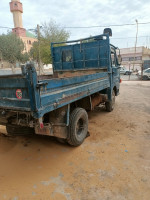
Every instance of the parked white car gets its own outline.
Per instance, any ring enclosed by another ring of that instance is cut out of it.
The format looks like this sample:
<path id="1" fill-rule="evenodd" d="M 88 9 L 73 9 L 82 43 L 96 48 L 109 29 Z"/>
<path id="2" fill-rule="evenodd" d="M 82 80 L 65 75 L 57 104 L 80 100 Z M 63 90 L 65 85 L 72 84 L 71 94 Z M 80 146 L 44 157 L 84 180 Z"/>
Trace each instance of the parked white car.
<path id="1" fill-rule="evenodd" d="M 143 78 L 142 79 L 145 80 L 150 80 L 150 68 L 146 68 L 148 69 L 143 70 Z M 137 76 L 141 79 L 141 75 L 142 75 L 141 71 L 138 71 Z"/>
<path id="2" fill-rule="evenodd" d="M 131 75 L 132 71 L 131 70 L 127 70 L 124 66 L 120 66 L 120 74 L 127 75 Z"/>

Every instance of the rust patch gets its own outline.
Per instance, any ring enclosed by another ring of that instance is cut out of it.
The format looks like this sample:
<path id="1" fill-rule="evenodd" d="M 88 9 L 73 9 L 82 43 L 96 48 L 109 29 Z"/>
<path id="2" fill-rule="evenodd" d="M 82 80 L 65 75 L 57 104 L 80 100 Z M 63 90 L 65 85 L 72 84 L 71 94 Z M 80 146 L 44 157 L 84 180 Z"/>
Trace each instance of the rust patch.
<path id="1" fill-rule="evenodd" d="M 107 98 L 107 96 L 103 94 L 95 93 L 97 94 L 92 95 L 91 98 L 91 102 L 92 106 L 91 104 L 92 110 L 95 110 L 93 109 L 101 103 L 106 102 Z"/>
<path id="2" fill-rule="evenodd" d="M 87 93 L 85 92 L 82 92 L 72 95 L 64 97 L 59 103 L 60 104 L 67 102 L 71 100 L 73 100 Z"/>
<path id="3" fill-rule="evenodd" d="M 39 124 L 38 123 L 35 127 L 35 133 L 41 135 L 55 136 L 53 134 L 53 130 L 51 125 L 49 124 L 44 124 L 44 127 L 41 129 Z"/>
<path id="4" fill-rule="evenodd" d="M 62 71 L 54 72 L 54 77 L 61 78 L 68 78 L 78 76 L 84 75 L 88 75 L 97 73 L 102 72 L 106 72 L 107 70 L 107 68 L 103 68 L 99 69 L 93 69 L 79 70 Z"/>
<path id="5" fill-rule="evenodd" d="M 55 126 L 56 125 L 52 126 L 49 124 L 44 124 L 44 127 L 41 129 L 39 125 L 36 125 L 35 128 L 35 133 L 39 135 L 43 135 L 52 136 L 60 138 L 62 138 L 66 139 L 67 137 L 67 133 L 68 129 L 67 126 L 63 126 L 59 125 Z"/>

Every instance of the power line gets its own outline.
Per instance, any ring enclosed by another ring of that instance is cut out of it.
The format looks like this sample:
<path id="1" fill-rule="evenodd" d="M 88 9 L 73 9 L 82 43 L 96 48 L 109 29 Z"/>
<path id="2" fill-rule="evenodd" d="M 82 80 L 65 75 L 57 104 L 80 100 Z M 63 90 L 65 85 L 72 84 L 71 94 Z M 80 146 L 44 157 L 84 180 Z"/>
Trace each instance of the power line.
<path id="1" fill-rule="evenodd" d="M 109 38 L 112 39 L 131 39 L 136 38 L 134 36 L 132 37 L 127 37 L 115 38 Z M 138 38 L 143 38 L 150 37 L 148 35 L 146 36 L 138 36 Z"/>
<path id="2" fill-rule="evenodd" d="M 77 29 L 84 28 L 97 28 L 102 27 L 100 28 L 113 27 L 126 26 L 132 26 L 137 24 L 134 23 L 130 23 L 132 24 L 119 24 L 105 25 L 89 26 L 84 26 L 70 27 L 61 27 L 64 28 L 71 28 L 69 29 L 74 28 L 79 28 Z M 142 23 L 137 23 L 142 25 L 149 24 L 150 24 L 150 22 L 140 22 Z"/>
<path id="3" fill-rule="evenodd" d="M 96 26 L 82 27 L 63 27 L 66 28 L 87 28 L 102 27 L 117 26 L 124 26 L 133 25 L 137 25 L 135 24 L 122 24 L 118 25 L 114 25 L 100 26 Z M 135 38 L 133 35 L 132 37 L 128 37 L 114 38 L 109 38 L 113 40 L 114 39 L 130 39 Z M 25 30 L 31 31 L 35 31 L 33 32 L 37 31 L 37 28 L 32 28 L 28 29 Z M 8 29 L 12 29 L 14 28 L 8 27 L 0 26 L 0 28 Z M 150 37 L 148 35 L 146 36 L 138 36 L 138 38 L 143 38 Z M 145 24 L 143 25 L 147 24 L 150 24 L 150 22 L 144 22 L 140 23 L 137 24 Z"/>
<path id="4" fill-rule="evenodd" d="M 137 23 L 129 23 L 125 24 L 118 24 L 104 25 L 89 26 L 73 26 L 75 27 L 71 26 L 73 27 L 69 26 L 71 27 L 66 26 L 62 27 L 61 25 L 60 28 L 71 28 L 69 29 L 76 28 L 97 28 L 102 27 L 100 28 L 112 27 L 127 26 L 135 26 L 136 24 Z M 140 24 L 138 25 L 143 25 L 150 24 L 150 22 L 142 22 L 137 24 Z M 9 27 L 0 26 L 0 28 L 4 28 L 11 29 L 13 28 Z M 26 29 L 29 30 L 35 30 L 35 28 L 29 28 L 31 29 Z"/>
<path id="5" fill-rule="evenodd" d="M 12 29 L 13 28 L 7 27 L 0 26 L 0 28 L 8 29 Z"/>
<path id="6" fill-rule="evenodd" d="M 136 37 L 134 36 L 131 36 L 127 37 L 121 37 L 117 38 L 113 37 L 115 38 L 111 37 L 110 36 L 110 40 L 117 39 L 132 39 Z M 150 36 L 146 35 L 147 36 L 138 36 L 138 38 L 143 38 L 150 37 Z M 72 35 L 71 33 L 71 36 L 77 36 L 74 34 Z M 95 33 L 95 35 L 96 35 L 96 34 Z"/>
<path id="7" fill-rule="evenodd" d="M 132 37 L 128 37 L 114 38 L 109 38 L 112 39 L 130 39 L 135 38 L 133 35 Z M 37 32 L 37 29 L 35 28 L 31 29 L 32 28 L 29 29 L 27 29 L 25 30 Z M 11 29 L 12 29 L 14 28 L 0 26 L 0 28 Z M 138 38 L 143 38 L 150 37 L 148 35 L 146 36 L 138 36 Z M 145 24 L 150 23 L 150 22 L 145 22 L 147 23 L 138 23 L 141 24 Z M 135 25 L 135 24 L 134 23 L 134 25 Z M 118 24 L 118 26 L 119 26 L 119 25 Z M 107 27 L 107 26 L 106 25 L 106 27 Z"/>

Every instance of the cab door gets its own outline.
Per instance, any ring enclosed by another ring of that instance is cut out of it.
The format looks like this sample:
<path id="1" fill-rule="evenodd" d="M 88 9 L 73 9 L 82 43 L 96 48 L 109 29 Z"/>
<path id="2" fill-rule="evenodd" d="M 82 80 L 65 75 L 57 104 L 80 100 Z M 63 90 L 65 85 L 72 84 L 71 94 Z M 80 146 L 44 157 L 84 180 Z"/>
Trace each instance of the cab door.
<path id="1" fill-rule="evenodd" d="M 116 50 L 114 47 L 111 47 L 111 60 L 112 74 L 112 84 L 113 88 L 116 87 L 116 93 L 120 92 L 119 91 L 120 79 L 120 64 L 119 66 L 117 57 Z"/>

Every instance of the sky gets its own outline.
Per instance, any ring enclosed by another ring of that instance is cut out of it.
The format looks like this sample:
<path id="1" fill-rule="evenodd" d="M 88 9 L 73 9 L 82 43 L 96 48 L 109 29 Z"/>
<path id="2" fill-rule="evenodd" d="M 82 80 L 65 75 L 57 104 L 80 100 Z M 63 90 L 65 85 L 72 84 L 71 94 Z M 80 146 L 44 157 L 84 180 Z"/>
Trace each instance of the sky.
<path id="1" fill-rule="evenodd" d="M 135 20 L 137 19 L 139 23 L 150 22 L 150 0 L 124 0 L 120 1 L 114 0 L 20 0 L 23 4 L 23 24 L 24 28 L 29 29 L 33 29 L 39 24 L 53 20 L 58 24 L 63 27 L 80 27 L 103 26 L 115 25 L 126 24 L 136 24 L 131 26 L 111 26 L 113 35 L 111 39 L 111 43 L 120 48 L 133 47 L 135 44 L 135 39 L 137 26 Z M 103 33 L 103 27 L 96 27 L 92 28 L 64 28 L 70 32 L 70 40 L 74 39 L 78 39 L 86 37 L 97 35 Z M 9 8 L 9 0 L 0 0 L 0 27 L 8 27 L 13 28 L 13 18 Z M 150 48 L 150 24 L 138 24 L 138 33 L 137 46 L 146 46 Z M 0 34 L 7 32 L 8 29 L 0 28 Z"/>

